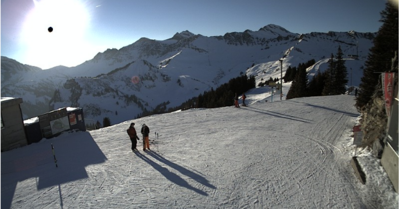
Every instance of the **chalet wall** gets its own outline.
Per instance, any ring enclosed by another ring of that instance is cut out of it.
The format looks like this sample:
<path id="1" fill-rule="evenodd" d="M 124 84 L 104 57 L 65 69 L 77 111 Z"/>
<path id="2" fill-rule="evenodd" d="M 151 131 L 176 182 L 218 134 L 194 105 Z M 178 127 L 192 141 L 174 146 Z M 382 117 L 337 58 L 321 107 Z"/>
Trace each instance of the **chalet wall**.
<path id="1" fill-rule="evenodd" d="M 390 144 L 389 144 L 385 146 L 382 156 L 381 163 L 393 185 L 397 193 L 399 192 L 399 168 L 398 155 L 395 150 L 394 150 Z"/>
<path id="2" fill-rule="evenodd" d="M 22 98 L 18 98 L 1 101 L 1 114 L 3 125 L 1 132 L 1 151 L 5 151 L 13 149 L 19 147 L 27 145 L 27 139 L 25 133 L 22 114 L 21 112 L 20 105 L 22 102 Z"/>

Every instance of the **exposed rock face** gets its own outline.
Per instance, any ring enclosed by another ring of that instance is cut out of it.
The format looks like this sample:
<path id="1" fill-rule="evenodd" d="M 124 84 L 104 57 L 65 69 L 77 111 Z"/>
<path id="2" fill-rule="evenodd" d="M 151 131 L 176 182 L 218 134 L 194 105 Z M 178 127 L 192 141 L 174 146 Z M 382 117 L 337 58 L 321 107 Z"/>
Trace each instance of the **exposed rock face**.
<path id="1" fill-rule="evenodd" d="M 385 107 L 385 102 L 380 88 L 373 96 L 371 101 L 361 110 L 362 121 L 361 122 L 361 128 L 363 132 L 363 137 L 362 141 L 364 145 L 373 148 L 373 153 L 376 157 L 380 158 L 383 150 L 383 141 L 385 136 L 385 132 L 387 124 L 387 117 Z"/>

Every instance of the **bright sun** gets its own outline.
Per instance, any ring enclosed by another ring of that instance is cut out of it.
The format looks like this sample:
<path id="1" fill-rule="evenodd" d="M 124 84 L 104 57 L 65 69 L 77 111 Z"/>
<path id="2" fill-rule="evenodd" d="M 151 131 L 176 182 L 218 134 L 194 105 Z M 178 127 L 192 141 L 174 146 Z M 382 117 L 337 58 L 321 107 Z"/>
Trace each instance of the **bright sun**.
<path id="1" fill-rule="evenodd" d="M 90 16 L 84 4 L 79 0 L 33 0 L 35 6 L 26 17 L 21 33 L 20 40 L 26 50 L 27 62 L 32 65 L 36 65 L 47 68 L 62 64 L 67 65 L 75 65 L 81 63 L 71 63 L 67 60 L 75 60 L 79 58 L 85 50 L 85 34 L 90 21 Z M 51 33 L 47 30 L 50 26 L 54 29 Z"/>

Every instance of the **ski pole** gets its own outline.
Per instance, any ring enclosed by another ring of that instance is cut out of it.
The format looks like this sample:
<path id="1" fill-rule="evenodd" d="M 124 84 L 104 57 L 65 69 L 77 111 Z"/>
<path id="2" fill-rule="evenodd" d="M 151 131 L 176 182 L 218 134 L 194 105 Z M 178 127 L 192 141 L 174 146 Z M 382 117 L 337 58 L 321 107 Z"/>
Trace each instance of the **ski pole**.
<path id="1" fill-rule="evenodd" d="M 52 143 L 51 146 L 53 154 L 55 165 L 58 169 L 57 160 L 55 154 L 54 147 Z"/>

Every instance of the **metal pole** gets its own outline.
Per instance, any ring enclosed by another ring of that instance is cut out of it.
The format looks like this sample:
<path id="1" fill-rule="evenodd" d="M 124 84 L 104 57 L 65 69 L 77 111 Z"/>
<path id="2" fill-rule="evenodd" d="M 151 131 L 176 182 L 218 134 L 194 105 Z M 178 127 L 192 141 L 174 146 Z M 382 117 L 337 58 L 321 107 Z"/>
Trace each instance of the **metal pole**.
<path id="1" fill-rule="evenodd" d="M 280 84 L 280 100 L 282 100 L 282 96 L 283 90 L 282 92 L 283 88 L 282 90 L 283 85 L 282 87 L 283 82 L 282 77 L 282 61 L 284 60 L 281 59 L 279 60 L 281 64 L 281 77 L 280 81 L 281 79 Z"/>
<path id="2" fill-rule="evenodd" d="M 273 102 L 274 91 L 274 87 L 272 87 L 271 98 L 271 102 Z"/>
<path id="3" fill-rule="evenodd" d="M 57 160 L 55 154 L 54 147 L 52 143 L 51 146 L 53 154 L 55 165 L 57 167 L 58 167 Z"/>

